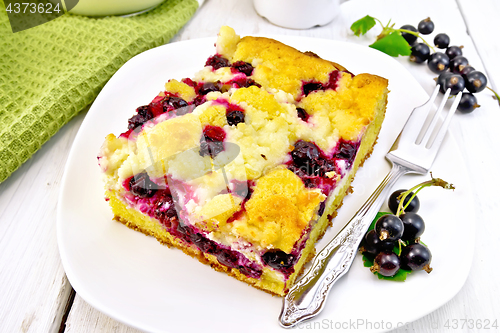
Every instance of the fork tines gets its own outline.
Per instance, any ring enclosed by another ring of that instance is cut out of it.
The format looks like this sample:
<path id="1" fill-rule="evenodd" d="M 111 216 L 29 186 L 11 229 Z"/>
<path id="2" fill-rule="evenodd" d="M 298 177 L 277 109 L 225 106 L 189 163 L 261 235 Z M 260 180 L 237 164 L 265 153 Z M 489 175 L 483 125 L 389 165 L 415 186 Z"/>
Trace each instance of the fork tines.
<path id="1" fill-rule="evenodd" d="M 423 133 L 420 133 L 419 137 L 423 136 L 422 140 L 417 140 L 416 143 L 424 146 L 430 149 L 438 149 L 442 143 L 448 127 L 460 101 L 463 92 L 459 92 L 454 99 L 450 107 L 448 112 L 439 127 L 437 124 L 439 119 L 441 119 L 441 114 L 444 113 L 445 107 L 450 98 L 451 89 L 447 89 L 429 125 L 423 128 Z M 428 102 L 429 104 L 429 115 L 440 88 L 438 84 L 433 92 Z M 433 135 L 436 131 L 438 132 L 433 136 Z"/>

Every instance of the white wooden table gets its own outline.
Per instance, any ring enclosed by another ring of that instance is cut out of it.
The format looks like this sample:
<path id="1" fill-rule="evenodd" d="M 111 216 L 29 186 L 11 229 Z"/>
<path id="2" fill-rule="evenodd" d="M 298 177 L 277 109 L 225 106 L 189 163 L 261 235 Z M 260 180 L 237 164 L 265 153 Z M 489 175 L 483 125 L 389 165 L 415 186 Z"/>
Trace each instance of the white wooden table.
<path id="1" fill-rule="evenodd" d="M 56 239 L 56 210 L 61 178 L 67 157 L 73 141 L 86 112 L 84 111 L 61 130 L 27 162 L 0 186 L 0 332 L 131 332 L 138 332 L 96 311 L 76 294 L 67 280 L 59 256 Z M 464 53 L 474 67 L 485 72 L 489 79 L 489 86 L 498 91 L 500 87 L 500 45 L 499 32 L 500 2 L 496 0 L 427 0 L 415 1 L 403 0 L 379 1 L 352 0 L 342 4 L 342 12 L 335 20 L 326 26 L 303 30 L 293 30 L 277 27 L 257 15 L 250 0 L 207 0 L 191 20 L 174 38 L 172 42 L 216 35 L 221 25 L 231 25 L 240 35 L 253 34 L 276 34 L 308 36 L 347 41 L 367 45 L 374 37 L 356 38 L 348 29 L 354 20 L 368 14 L 385 21 L 391 18 L 397 25 L 410 24 L 416 25 L 422 18 L 431 17 L 436 25 L 436 31 L 449 33 L 453 44 L 464 45 Z M 500 194 L 499 167 L 500 137 L 497 130 L 500 123 L 500 107 L 488 91 L 477 95 L 481 107 L 471 114 L 457 115 L 453 121 L 451 129 L 456 135 L 466 167 L 473 189 L 473 200 L 470 204 L 476 218 L 469 223 L 476 223 L 475 239 L 457 239 L 457 247 L 462 242 L 475 241 L 475 257 L 470 274 L 461 291 L 444 306 L 417 321 L 397 330 L 397 332 L 490 332 L 496 329 L 484 330 L 474 323 L 473 328 L 445 328 L 447 320 L 471 319 L 477 322 L 500 320 L 500 300 L 498 246 L 500 239 Z M 425 67 L 410 63 L 407 58 L 400 58 L 400 62 L 408 69 L 428 92 L 433 89 L 435 76 Z M 443 209 L 460 209 L 457 207 L 443 207 Z"/>

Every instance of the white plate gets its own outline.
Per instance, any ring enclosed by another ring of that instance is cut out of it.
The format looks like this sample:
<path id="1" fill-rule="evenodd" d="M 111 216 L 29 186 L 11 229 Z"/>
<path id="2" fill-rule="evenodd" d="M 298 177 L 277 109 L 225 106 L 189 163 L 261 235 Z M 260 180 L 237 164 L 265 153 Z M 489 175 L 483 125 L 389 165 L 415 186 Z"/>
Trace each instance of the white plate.
<path id="1" fill-rule="evenodd" d="M 80 296 L 98 310 L 128 325 L 151 332 L 235 332 L 283 332 L 277 321 L 281 306 L 281 298 L 274 297 L 218 272 L 175 249 L 160 245 L 155 239 L 134 231 L 112 220 L 112 214 L 103 196 L 103 191 L 96 155 L 107 133 L 119 134 L 126 129 L 128 118 L 132 116 L 136 107 L 150 102 L 162 88 L 167 79 L 190 77 L 204 65 L 206 59 L 214 53 L 214 39 L 202 39 L 169 44 L 143 53 L 128 61 L 108 82 L 90 109 L 75 140 L 67 163 L 60 194 L 57 218 L 58 243 L 63 264 L 70 282 Z M 421 194 L 421 214 L 428 224 L 423 239 L 433 253 L 433 273 L 418 272 L 402 283 L 379 280 L 364 267 L 358 256 L 351 270 L 333 289 L 324 311 L 313 323 L 301 324 L 301 328 L 384 331 L 417 319 L 443 305 L 459 291 L 468 274 L 473 255 L 474 221 L 471 217 L 468 177 L 459 157 L 458 147 L 450 134 L 433 168 L 434 175 L 454 183 L 458 189 L 452 192 L 437 188 L 425 189 Z M 427 100 L 427 95 L 411 75 L 395 60 L 375 50 L 358 45 L 328 40 L 282 36 L 273 37 L 304 51 L 312 51 L 324 58 L 336 61 L 356 74 L 366 72 L 389 78 L 390 95 L 385 123 L 372 156 L 359 171 L 354 182 L 354 192 L 346 198 L 332 229 L 328 231 L 318 249 L 345 223 L 378 185 L 390 168 L 384 156 L 399 132 L 412 109 Z M 399 188 L 417 184 L 430 176 L 408 176 L 401 180 Z"/>

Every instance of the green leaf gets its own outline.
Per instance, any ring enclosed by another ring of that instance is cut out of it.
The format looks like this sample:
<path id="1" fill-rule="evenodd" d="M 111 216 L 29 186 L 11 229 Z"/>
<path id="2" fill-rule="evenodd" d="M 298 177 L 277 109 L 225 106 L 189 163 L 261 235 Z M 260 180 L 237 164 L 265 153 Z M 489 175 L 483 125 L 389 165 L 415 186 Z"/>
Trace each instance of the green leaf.
<path id="1" fill-rule="evenodd" d="M 356 21 L 352 24 L 350 28 L 354 33 L 357 36 L 364 35 L 368 31 L 375 26 L 376 22 L 374 18 L 368 15 L 366 15 L 366 16 Z"/>
<path id="2" fill-rule="evenodd" d="M 409 56 L 411 53 L 411 48 L 407 41 L 403 38 L 399 32 L 395 31 L 390 34 L 376 41 L 369 46 L 387 54 L 391 56 L 396 57 L 400 55 L 405 56 Z"/>

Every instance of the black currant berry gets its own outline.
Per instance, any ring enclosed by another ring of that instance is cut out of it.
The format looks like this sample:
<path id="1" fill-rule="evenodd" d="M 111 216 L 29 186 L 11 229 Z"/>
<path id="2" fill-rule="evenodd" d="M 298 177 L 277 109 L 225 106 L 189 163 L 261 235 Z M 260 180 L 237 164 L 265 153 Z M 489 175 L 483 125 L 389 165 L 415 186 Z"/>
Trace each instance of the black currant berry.
<path id="1" fill-rule="evenodd" d="M 410 46 L 414 44 L 416 42 L 417 38 L 417 36 L 406 32 L 401 32 L 401 36 L 407 41 Z M 400 29 L 408 30 L 417 33 L 417 29 L 414 26 L 410 25 L 402 25 Z"/>
<path id="2" fill-rule="evenodd" d="M 212 66 L 214 71 L 215 70 L 216 70 L 223 67 L 229 67 L 230 65 L 228 59 L 218 55 L 214 55 L 207 60 L 205 66 Z"/>
<path id="3" fill-rule="evenodd" d="M 388 277 L 394 276 L 398 271 L 400 267 L 400 259 L 395 253 L 391 252 L 381 252 L 375 257 L 373 266 L 369 269 L 374 273 L 377 272 L 382 275 Z"/>
<path id="4" fill-rule="evenodd" d="M 468 74 L 469 73 L 476 70 L 475 69 L 475 68 L 469 65 L 466 66 L 462 68 L 461 69 L 459 73 L 463 76 Z"/>
<path id="5" fill-rule="evenodd" d="M 268 265 L 276 269 L 288 268 L 294 265 L 295 260 L 295 256 L 291 254 L 288 254 L 283 251 L 277 249 L 273 249 L 268 251 L 262 255 L 262 260 Z"/>
<path id="6" fill-rule="evenodd" d="M 236 110 L 231 111 L 227 112 L 226 117 L 227 121 L 230 126 L 236 125 L 239 123 L 244 123 L 245 121 L 245 115 L 242 111 Z"/>
<path id="7" fill-rule="evenodd" d="M 221 91 L 221 86 L 220 82 L 214 82 L 216 83 L 210 82 L 205 82 L 199 90 L 199 94 L 201 95 L 205 95 L 211 92 L 220 91 Z"/>
<path id="8" fill-rule="evenodd" d="M 416 195 L 407 207 L 406 206 L 413 195 L 413 192 L 412 192 L 406 196 L 403 207 L 404 208 L 404 212 L 414 212 L 414 213 L 418 212 L 420 205 L 420 203 L 418 198 Z M 402 193 L 408 191 L 404 189 L 400 189 L 392 193 L 388 201 L 388 205 L 391 211 L 396 215 L 397 211 L 400 201 L 399 197 Z"/>
<path id="9" fill-rule="evenodd" d="M 339 145 L 338 147 L 338 151 L 334 154 L 334 158 L 345 159 L 351 162 L 352 162 L 357 152 L 357 147 L 349 142 L 341 140 Z"/>
<path id="10" fill-rule="evenodd" d="M 440 33 L 436 35 L 434 39 L 434 43 L 436 47 L 442 49 L 446 49 L 449 45 L 450 41 L 450 37 L 446 34 L 442 33 Z"/>
<path id="11" fill-rule="evenodd" d="M 461 75 L 457 74 L 452 74 L 444 77 L 444 81 L 442 85 L 440 85 L 440 90 L 443 94 L 449 89 L 451 90 L 449 95 L 457 95 L 458 93 L 459 92 L 464 90 L 465 86 L 465 81 Z M 439 82 L 439 77 L 438 80 Z"/>
<path id="12" fill-rule="evenodd" d="M 434 30 L 434 24 L 430 18 L 427 18 L 419 22 L 418 27 L 418 31 L 423 34 L 426 35 L 427 35 L 433 32 Z"/>
<path id="13" fill-rule="evenodd" d="M 425 229 L 425 223 L 421 216 L 412 212 L 404 213 L 399 216 L 402 221 L 404 225 L 404 230 L 403 235 L 401 239 L 405 241 L 412 241 L 420 237 L 423 233 Z"/>
<path id="14" fill-rule="evenodd" d="M 480 106 L 477 103 L 477 98 L 471 93 L 463 93 L 457 109 L 461 112 L 464 113 L 469 113 L 473 111 Z"/>
<path id="15" fill-rule="evenodd" d="M 438 52 L 431 54 L 429 58 L 427 63 L 430 70 L 435 73 L 439 74 L 446 70 L 449 66 L 449 59 L 447 55 L 441 52 Z"/>
<path id="16" fill-rule="evenodd" d="M 451 60 L 450 59 L 450 63 L 449 67 L 450 71 L 454 73 L 459 74 L 461 70 L 469 64 L 468 59 L 463 56 L 456 56 L 456 57 Z"/>
<path id="17" fill-rule="evenodd" d="M 305 109 L 298 107 L 296 109 L 298 117 L 302 120 L 306 122 L 309 118 L 309 115 Z"/>
<path id="18" fill-rule="evenodd" d="M 374 230 L 375 230 L 380 240 L 394 241 L 398 241 L 402 236 L 404 231 L 404 227 L 403 223 L 399 217 L 391 214 L 387 214 L 382 216 L 376 221 Z"/>
<path id="19" fill-rule="evenodd" d="M 309 95 L 311 92 L 324 89 L 323 88 L 323 85 L 320 83 L 311 82 L 303 85 L 303 91 L 305 96 Z"/>
<path id="20" fill-rule="evenodd" d="M 151 180 L 149 176 L 146 172 L 142 172 L 144 173 L 137 174 L 130 179 L 129 184 L 130 192 L 136 196 L 144 198 L 148 197 L 152 197 L 156 192 L 157 185 L 153 182 Z"/>
<path id="21" fill-rule="evenodd" d="M 153 113 L 150 111 L 149 106 L 145 105 L 140 107 L 136 109 L 137 114 L 132 117 L 128 120 L 128 129 L 132 129 L 132 130 L 139 126 L 142 126 L 144 123 L 153 118 Z"/>
<path id="22" fill-rule="evenodd" d="M 249 63 L 242 61 L 238 61 L 234 63 L 230 66 L 239 72 L 243 73 L 247 76 L 250 76 L 252 73 L 254 69 L 254 67 Z"/>
<path id="23" fill-rule="evenodd" d="M 373 229 L 367 232 L 363 240 L 361 251 L 363 252 L 367 252 L 375 255 L 383 251 L 392 251 L 396 243 L 392 241 L 388 241 L 386 240 L 382 241 L 378 236 L 375 230 Z"/>
<path id="24" fill-rule="evenodd" d="M 154 216 L 165 226 L 169 228 L 171 225 L 171 220 L 178 217 L 177 210 L 173 198 L 170 194 L 163 192 L 156 201 L 155 204 Z"/>
<path id="25" fill-rule="evenodd" d="M 422 43 L 416 43 L 411 49 L 411 54 L 409 60 L 416 63 L 423 63 L 429 58 L 430 54 L 430 49 L 426 44 Z"/>
<path id="26" fill-rule="evenodd" d="M 442 87 L 445 83 L 448 78 L 449 77 L 453 75 L 454 74 L 448 71 L 445 71 L 440 74 L 436 80 L 436 84 Z"/>
<path id="27" fill-rule="evenodd" d="M 487 79 L 485 75 L 481 72 L 476 70 L 469 73 L 465 75 L 464 80 L 465 78 L 465 85 L 468 91 L 472 93 L 476 93 L 481 91 L 485 89 L 487 84 Z"/>
<path id="28" fill-rule="evenodd" d="M 449 58 L 450 60 L 456 57 L 457 56 L 461 56 L 462 54 L 462 50 L 463 46 L 450 46 L 446 49 L 445 53 Z"/>
<path id="29" fill-rule="evenodd" d="M 320 152 L 318 148 L 315 144 L 301 140 L 296 142 L 294 146 L 294 150 L 290 153 L 295 164 L 300 167 L 307 167 L 312 165 L 320 156 Z"/>
<path id="30" fill-rule="evenodd" d="M 429 266 L 432 258 L 432 255 L 429 249 L 425 246 L 419 243 L 415 243 L 407 246 L 403 248 L 400 256 L 401 268 L 416 271 L 420 270 L 424 270 L 429 274 L 433 269 Z"/>

